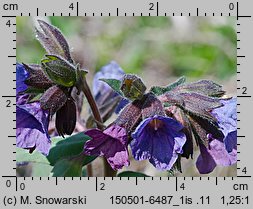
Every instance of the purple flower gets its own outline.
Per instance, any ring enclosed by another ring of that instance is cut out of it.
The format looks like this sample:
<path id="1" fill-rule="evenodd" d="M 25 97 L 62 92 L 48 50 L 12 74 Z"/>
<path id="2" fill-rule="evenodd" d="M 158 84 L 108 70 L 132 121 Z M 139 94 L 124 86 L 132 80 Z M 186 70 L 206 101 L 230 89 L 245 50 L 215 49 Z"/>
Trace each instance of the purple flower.
<path id="1" fill-rule="evenodd" d="M 111 61 L 110 63 L 102 67 L 101 70 L 96 73 L 93 80 L 93 93 L 98 104 L 103 103 L 109 100 L 118 96 L 119 96 L 119 94 L 115 92 L 104 82 L 99 80 L 99 79 L 103 78 L 110 79 L 116 79 L 121 80 L 125 74 L 121 67 L 114 61 Z M 129 101 L 123 98 L 122 98 L 116 108 L 115 112 L 118 113 L 128 102 Z"/>
<path id="2" fill-rule="evenodd" d="M 180 123 L 170 117 L 160 116 L 155 115 L 147 118 L 140 123 L 136 129 L 132 134 L 133 139 L 130 145 L 132 150 L 133 155 L 136 160 L 143 160 L 147 159 L 158 169 L 163 170 L 167 170 L 171 169 L 178 157 L 178 154 L 182 154 L 182 148 L 186 141 L 185 135 L 182 131 L 183 127 Z"/>
<path id="3" fill-rule="evenodd" d="M 236 111 L 237 103 L 237 99 L 235 98 L 231 98 L 233 99 L 226 100 L 222 100 L 222 104 L 225 105 L 221 107 L 213 110 L 212 113 L 216 118 L 218 121 L 219 126 L 221 129 L 224 135 L 224 141 L 226 149 L 228 152 L 232 152 L 236 147 L 237 143 L 237 109 Z"/>
<path id="4" fill-rule="evenodd" d="M 213 116 L 215 116 L 218 121 L 218 124 L 224 135 L 223 141 L 213 138 L 211 134 L 208 134 L 207 137 L 209 140 L 208 147 L 200 143 L 200 155 L 197 160 L 196 165 L 200 173 L 204 174 L 212 172 L 217 165 L 224 166 L 229 166 L 235 164 L 237 161 L 237 119 L 236 102 L 236 97 L 229 100 L 222 100 L 223 106 L 212 111 Z"/>
<path id="5" fill-rule="evenodd" d="M 39 102 L 27 103 L 28 95 L 24 94 L 20 95 L 20 93 L 27 89 L 25 82 L 28 76 L 28 74 L 25 69 L 23 65 L 17 63 L 17 69 L 16 67 L 17 74 L 17 78 L 16 87 L 17 91 L 16 121 L 16 137 L 17 147 L 28 149 L 32 152 L 35 149 L 46 155 L 49 153 L 50 145 L 51 142 L 49 138 L 48 131 L 49 116 L 48 111 L 42 110 Z"/>
<path id="6" fill-rule="evenodd" d="M 29 74 L 25 69 L 23 65 L 18 63 L 16 65 L 16 92 L 17 94 L 26 90 L 27 89 L 27 85 L 25 84 L 25 80 L 28 78 Z"/>
<path id="7" fill-rule="evenodd" d="M 99 156 L 104 156 L 113 169 L 116 170 L 120 169 L 124 166 L 128 166 L 129 164 L 128 155 L 127 144 L 128 138 L 126 129 L 114 124 L 114 125 L 109 126 L 106 130 L 102 131 L 98 129 L 92 129 L 85 132 L 85 134 L 91 137 L 92 139 L 86 142 L 85 146 L 84 147 L 84 154 L 88 155 Z"/>
<path id="8" fill-rule="evenodd" d="M 34 149 L 36 149 L 42 153 L 42 154 L 47 155 L 49 152 L 51 142 L 49 138 L 48 131 L 48 124 L 49 122 L 48 111 L 41 110 L 39 102 L 34 102 L 32 103 L 25 104 L 23 105 L 17 106 L 16 111 L 16 127 L 17 125 L 16 133 L 16 137 L 17 147 L 28 149 L 29 149 L 31 153 Z"/>
<path id="9" fill-rule="evenodd" d="M 201 153 L 198 158 L 196 164 L 197 168 L 201 174 L 206 174 L 212 172 L 216 166 L 216 165 L 225 166 L 229 166 L 235 164 L 237 161 L 237 150 L 233 148 L 232 152 L 227 152 L 226 148 L 224 143 L 216 139 L 211 139 L 211 140 L 208 145 L 208 149 L 205 145 L 201 144 L 200 145 L 200 153 Z"/>

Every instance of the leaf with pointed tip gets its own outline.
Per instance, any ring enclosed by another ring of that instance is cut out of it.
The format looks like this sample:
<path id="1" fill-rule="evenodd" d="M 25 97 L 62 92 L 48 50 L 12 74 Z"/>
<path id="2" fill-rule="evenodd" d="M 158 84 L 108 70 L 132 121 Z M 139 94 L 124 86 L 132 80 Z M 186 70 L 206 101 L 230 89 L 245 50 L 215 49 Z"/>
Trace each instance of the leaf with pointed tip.
<path id="1" fill-rule="evenodd" d="M 38 20 L 38 21 L 40 28 L 36 28 L 36 36 L 39 41 L 41 44 L 49 54 L 57 55 L 62 57 L 69 61 L 71 63 L 73 63 L 73 61 L 71 57 L 70 52 L 69 46 L 66 40 L 60 31 L 60 30 L 53 26 L 49 24 L 42 20 Z"/>
<path id="2" fill-rule="evenodd" d="M 157 96 L 161 95 L 172 90 L 181 85 L 185 82 L 186 78 L 184 76 L 182 77 L 181 77 L 177 80 L 169 85 L 165 87 L 154 86 L 150 89 L 150 93 L 151 92 Z"/>
<path id="3" fill-rule="evenodd" d="M 147 175 L 139 172 L 129 171 L 125 171 L 120 173 L 116 176 L 119 177 L 150 177 Z"/>
<path id="4" fill-rule="evenodd" d="M 123 95 L 120 89 L 121 87 L 121 81 L 116 79 L 98 79 L 106 83 L 116 92 L 120 95 L 123 96 Z"/>
<path id="5" fill-rule="evenodd" d="M 191 83 L 181 85 L 175 88 L 173 91 L 178 92 L 192 92 L 201 94 L 213 97 L 220 97 L 224 95 L 225 93 L 226 92 L 222 90 L 222 86 L 210 80 L 199 80 L 199 81 Z"/>
<path id="6" fill-rule="evenodd" d="M 175 88 L 183 84 L 184 82 L 185 84 L 186 78 L 187 77 L 183 76 L 181 77 L 174 82 L 170 84 L 166 87 L 168 92 L 169 91 L 170 91 Z"/>

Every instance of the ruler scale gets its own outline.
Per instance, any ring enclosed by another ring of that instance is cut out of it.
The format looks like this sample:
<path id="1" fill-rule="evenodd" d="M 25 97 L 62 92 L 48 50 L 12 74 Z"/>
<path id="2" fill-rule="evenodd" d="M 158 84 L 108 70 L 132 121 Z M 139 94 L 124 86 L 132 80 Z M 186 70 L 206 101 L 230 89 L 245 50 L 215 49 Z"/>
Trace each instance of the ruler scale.
<path id="1" fill-rule="evenodd" d="M 97 0 L 89 1 L 62 1 L 59 6 L 57 2 L 43 1 L 31 1 L 27 0 L 19 1 L 1 1 L 1 38 L 2 78 L 0 91 L 1 99 L 1 123 L 2 127 L 1 166 L 1 207 L 36 208 L 46 207 L 63 208 L 68 208 L 73 205 L 77 207 L 90 207 L 95 208 L 103 206 L 113 208 L 140 208 L 144 206 L 148 208 L 189 207 L 196 208 L 205 206 L 210 207 L 217 207 L 252 208 L 253 204 L 252 193 L 252 165 L 250 153 L 253 146 L 250 132 L 251 128 L 250 117 L 252 113 L 252 96 L 253 82 L 251 82 L 252 74 L 251 70 L 253 63 L 251 48 L 253 35 L 252 2 L 248 1 L 239 2 L 235 1 L 214 1 L 206 2 L 198 0 L 189 2 L 180 0 L 175 2 L 170 0 L 154 1 L 129 1 L 121 2 L 114 0 L 103 2 Z M 16 16 L 235 16 L 237 20 L 237 60 L 238 136 L 237 142 L 238 150 L 237 177 L 154 177 L 122 178 L 116 177 L 112 178 L 90 177 L 75 178 L 39 177 L 16 177 L 16 139 L 15 126 L 16 120 L 15 116 L 16 112 L 15 100 L 16 76 L 15 72 L 16 58 Z"/>

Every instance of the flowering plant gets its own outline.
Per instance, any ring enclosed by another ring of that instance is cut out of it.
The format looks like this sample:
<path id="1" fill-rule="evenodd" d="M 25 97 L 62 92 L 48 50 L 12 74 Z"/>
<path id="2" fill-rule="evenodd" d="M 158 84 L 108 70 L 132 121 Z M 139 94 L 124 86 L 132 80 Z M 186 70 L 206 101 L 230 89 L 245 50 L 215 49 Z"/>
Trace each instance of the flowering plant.
<path id="1" fill-rule="evenodd" d="M 116 62 L 112 61 L 104 67 L 94 76 L 92 92 L 86 80 L 87 70 L 81 69 L 79 64 L 72 59 L 68 43 L 58 28 L 38 19 L 39 26 L 36 30 L 36 37 L 47 52 L 40 64 L 21 64 L 17 63 L 16 68 L 17 81 L 16 86 L 17 147 L 28 150 L 31 154 L 21 161 L 34 161 L 36 157 L 34 153 L 41 153 L 40 158 L 44 157 L 53 167 L 52 172 L 53 176 L 81 176 L 83 168 L 87 167 L 88 176 L 92 176 L 92 162 L 99 156 L 103 157 L 104 171 L 104 176 L 115 176 L 119 170 L 130 165 L 130 155 L 137 161 L 148 160 L 157 170 L 177 171 L 184 172 L 181 163 L 182 158 L 193 159 L 194 145 L 199 148 L 200 153 L 196 161 L 196 167 L 201 174 L 206 174 L 212 172 L 216 166 L 228 166 L 236 163 L 237 151 L 236 98 L 229 98 L 225 96 L 225 92 L 219 84 L 209 80 L 202 80 L 190 83 L 185 83 L 185 77 L 181 77 L 173 83 L 163 87 L 159 86 L 154 86 L 148 90 L 141 78 L 133 74 L 126 74 Z M 82 127 L 83 131 L 76 127 L 80 124 L 82 103 L 85 96 L 91 108 L 91 116 Z M 121 172 L 118 176 L 130 175 L 141 176 L 146 175 L 135 172 Z M 104 123 L 116 112 L 117 118 L 105 127 Z M 54 133 L 60 136 L 56 141 L 51 140 Z M 55 122 L 54 128 L 50 131 L 49 124 Z"/>

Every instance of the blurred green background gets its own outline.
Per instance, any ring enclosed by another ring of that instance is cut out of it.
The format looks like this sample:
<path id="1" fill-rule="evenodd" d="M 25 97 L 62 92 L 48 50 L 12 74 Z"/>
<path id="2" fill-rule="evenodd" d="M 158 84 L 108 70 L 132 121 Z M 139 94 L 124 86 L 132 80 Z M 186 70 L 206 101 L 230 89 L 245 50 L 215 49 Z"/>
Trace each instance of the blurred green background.
<path id="1" fill-rule="evenodd" d="M 166 76 L 183 76 L 194 77 L 213 76 L 219 79 L 227 79 L 236 73 L 236 44 L 235 17 L 115 17 L 51 17 L 47 19 L 54 25 L 61 29 L 68 40 L 75 58 L 79 62 L 85 67 L 92 71 L 97 70 L 111 60 L 117 61 L 127 73 L 139 73 L 150 71 L 162 72 Z M 27 17 L 17 17 L 17 60 L 30 63 L 39 63 L 44 54 L 44 51 L 34 36 L 34 19 Z"/>
<path id="2" fill-rule="evenodd" d="M 93 74 L 110 61 L 114 60 L 128 73 L 135 73 L 140 75 L 148 86 L 155 85 L 166 85 L 181 76 L 185 75 L 188 81 L 203 79 L 212 79 L 217 82 L 224 85 L 224 89 L 231 95 L 236 95 L 236 49 L 237 39 L 235 27 L 236 21 L 235 17 L 183 17 L 179 16 L 177 17 L 49 17 L 46 20 L 59 28 L 68 40 L 74 60 L 84 68 L 89 69 L 88 79 L 91 84 Z M 35 37 L 34 26 L 37 20 L 30 17 L 17 17 L 17 61 L 27 63 L 39 63 L 44 56 L 45 52 Z M 141 163 L 133 161 L 128 169 L 144 172 L 149 175 L 167 175 L 167 173 L 159 173 L 149 164 L 145 162 Z M 194 163 L 198 153 L 195 152 L 194 160 L 183 161 L 183 174 L 177 174 L 175 175 L 194 176 L 198 176 Z M 210 176 L 232 176 L 236 175 L 236 166 L 224 169 L 218 168 Z M 98 176 L 100 167 L 99 162 L 94 167 L 98 169 Z"/>

